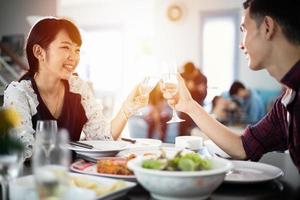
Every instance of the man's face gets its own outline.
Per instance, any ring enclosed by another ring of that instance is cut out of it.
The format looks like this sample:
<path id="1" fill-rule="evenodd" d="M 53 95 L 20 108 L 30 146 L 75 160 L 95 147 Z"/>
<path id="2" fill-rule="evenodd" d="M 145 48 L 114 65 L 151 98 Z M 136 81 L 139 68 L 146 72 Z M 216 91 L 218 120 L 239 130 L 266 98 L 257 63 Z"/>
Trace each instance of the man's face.
<path id="1" fill-rule="evenodd" d="M 243 33 L 243 37 L 241 42 L 240 45 L 241 50 L 244 52 L 248 60 L 248 64 L 251 69 L 254 70 L 259 70 L 265 68 L 264 63 L 267 55 L 269 51 L 268 49 L 268 45 L 262 33 L 263 25 L 258 26 L 255 20 L 250 17 L 249 12 L 249 8 L 245 10 L 244 15 L 241 22 L 241 30 Z"/>

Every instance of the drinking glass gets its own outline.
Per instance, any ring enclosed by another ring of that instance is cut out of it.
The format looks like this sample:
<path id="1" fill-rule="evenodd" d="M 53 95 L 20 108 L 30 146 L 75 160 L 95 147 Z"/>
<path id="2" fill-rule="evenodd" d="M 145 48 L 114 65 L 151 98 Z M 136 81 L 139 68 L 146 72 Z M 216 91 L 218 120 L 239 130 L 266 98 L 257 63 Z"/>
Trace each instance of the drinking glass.
<path id="1" fill-rule="evenodd" d="M 54 143 L 52 150 L 48 153 L 44 150 L 43 145 L 40 145 L 38 140 L 36 141 L 34 154 L 33 157 L 33 170 L 36 187 L 39 198 L 43 200 L 58 199 L 63 199 L 64 195 L 68 188 L 69 183 L 68 172 L 70 161 L 70 151 L 66 148 L 69 141 L 68 131 L 64 130 L 60 130 L 55 136 Z"/>
<path id="2" fill-rule="evenodd" d="M 139 94 L 142 98 L 142 99 L 146 99 L 144 97 L 148 96 L 150 93 L 154 88 L 158 82 L 159 80 L 159 78 L 155 76 L 146 76 L 142 81 L 139 86 L 138 90 Z M 138 112 L 138 115 L 142 115 L 142 112 Z M 143 103 L 142 101 L 141 103 Z"/>
<path id="3" fill-rule="evenodd" d="M 165 95 L 171 97 L 175 96 L 178 91 L 178 82 L 177 75 L 178 71 L 177 70 L 177 66 L 175 61 L 171 59 L 167 60 L 162 61 L 161 66 L 162 71 L 161 78 L 161 89 L 164 94 Z M 172 107 L 172 118 L 166 123 L 171 123 L 182 122 L 186 120 L 180 118 L 179 117 L 176 112 L 175 108 Z"/>
<path id="4" fill-rule="evenodd" d="M 36 140 L 41 146 L 44 150 L 47 157 L 49 157 L 50 151 L 54 148 L 54 144 L 57 131 L 57 124 L 56 120 L 39 120 L 37 121 L 36 132 L 36 136 L 35 134 Z"/>
<path id="5" fill-rule="evenodd" d="M 16 152 L 11 152 L 10 154 L 4 155 L 0 155 L 0 169 L 1 181 L 2 195 L 2 199 L 4 200 L 8 200 L 9 198 L 9 181 L 17 177 L 19 172 L 22 165 L 22 152 L 14 151 Z"/>
<path id="6" fill-rule="evenodd" d="M 145 96 L 149 95 L 151 91 L 152 91 L 158 82 L 159 80 L 159 78 L 154 76 L 146 76 L 141 83 L 139 88 L 139 92 L 141 96 Z"/>
<path id="7" fill-rule="evenodd" d="M 23 154 L 22 150 L 18 149 L 19 150 L 15 149 L 16 150 L 12 150 L 5 154 L 0 154 L 0 177 L 2 192 L 2 198 L 0 199 L 7 200 L 8 200 L 10 195 L 9 194 L 9 182 L 17 177 L 22 167 L 23 161 Z M 17 140 L 20 133 L 15 129 L 10 129 L 9 132 L 10 136 L 15 138 Z"/>

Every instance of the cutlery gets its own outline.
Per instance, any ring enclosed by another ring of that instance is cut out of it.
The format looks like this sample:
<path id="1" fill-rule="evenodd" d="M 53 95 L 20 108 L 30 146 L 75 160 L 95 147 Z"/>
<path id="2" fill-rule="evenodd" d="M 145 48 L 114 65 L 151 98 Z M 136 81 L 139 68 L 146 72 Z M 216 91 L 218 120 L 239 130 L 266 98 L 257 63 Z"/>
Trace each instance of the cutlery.
<path id="1" fill-rule="evenodd" d="M 94 148 L 93 145 L 87 144 L 81 142 L 75 141 L 77 142 L 71 141 L 68 143 L 71 145 L 80 147 L 89 149 L 93 149 Z"/>
<path id="2" fill-rule="evenodd" d="M 229 160 L 234 160 L 230 157 L 225 157 L 217 153 L 215 153 L 216 156 L 221 158 Z"/>
<path id="3" fill-rule="evenodd" d="M 137 143 L 136 142 L 136 140 L 127 138 L 121 138 L 121 140 L 129 142 L 133 144 Z"/>

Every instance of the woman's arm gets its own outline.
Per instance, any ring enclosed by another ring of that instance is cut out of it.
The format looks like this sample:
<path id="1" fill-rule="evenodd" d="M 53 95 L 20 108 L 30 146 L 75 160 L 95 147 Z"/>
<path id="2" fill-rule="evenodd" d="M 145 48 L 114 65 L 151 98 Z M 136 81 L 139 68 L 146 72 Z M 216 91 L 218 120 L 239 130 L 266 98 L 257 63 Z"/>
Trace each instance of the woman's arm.
<path id="1" fill-rule="evenodd" d="M 141 96 L 139 93 L 138 88 L 141 86 L 137 85 L 132 91 L 127 98 L 123 104 L 122 108 L 119 111 L 114 119 L 112 120 L 111 125 L 111 133 L 114 140 L 118 139 L 128 120 L 132 115 L 136 113 L 137 110 L 147 105 L 148 103 L 149 96 Z"/>
<path id="2" fill-rule="evenodd" d="M 23 154 L 23 158 L 24 160 L 31 157 L 33 153 L 33 149 L 34 141 L 33 133 L 35 132 L 33 128 L 31 119 L 33 115 L 37 112 L 36 108 L 38 104 L 35 93 L 34 92 L 29 81 L 22 81 L 21 83 L 17 82 L 12 82 L 4 92 L 4 100 L 3 107 L 12 107 L 20 116 L 20 126 L 16 128 L 17 133 L 17 137 L 23 144 L 25 146 L 25 150 Z"/>
<path id="3" fill-rule="evenodd" d="M 129 95 L 123 104 L 122 108 L 120 110 L 112 121 L 106 117 L 103 113 L 103 107 L 101 103 L 97 101 L 94 95 L 93 90 L 88 83 L 82 80 L 77 76 L 72 76 L 69 80 L 70 88 L 71 92 L 77 93 L 81 94 L 81 102 L 84 108 L 86 115 L 88 119 L 87 123 L 83 126 L 83 131 L 85 134 L 87 140 L 97 140 L 95 139 L 104 140 L 114 140 L 118 139 L 129 117 L 136 112 L 136 110 L 144 106 L 148 103 L 148 96 L 142 97 L 144 96 L 139 95 L 138 89 L 139 85 L 135 87 L 133 91 Z"/>

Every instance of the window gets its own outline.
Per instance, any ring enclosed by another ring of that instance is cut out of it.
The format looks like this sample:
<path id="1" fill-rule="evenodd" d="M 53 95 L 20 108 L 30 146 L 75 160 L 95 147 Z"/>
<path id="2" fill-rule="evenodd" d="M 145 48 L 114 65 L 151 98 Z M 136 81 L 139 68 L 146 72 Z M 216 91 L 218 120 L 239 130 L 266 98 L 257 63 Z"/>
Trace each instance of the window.
<path id="1" fill-rule="evenodd" d="M 216 95 L 220 95 L 221 92 L 228 90 L 232 82 L 237 78 L 238 60 L 238 35 L 239 19 L 237 10 L 229 10 L 231 11 L 211 12 L 204 12 L 201 16 L 201 32 L 202 36 L 201 41 L 201 51 L 200 56 L 201 64 L 203 72 L 207 77 L 208 81 L 208 95 L 206 99 L 207 102 L 211 102 L 212 98 Z"/>
<path id="2" fill-rule="evenodd" d="M 99 29 L 101 30 L 85 31 L 83 37 L 84 42 L 82 48 L 81 62 L 78 71 L 81 76 L 92 82 L 95 92 L 114 92 L 120 90 L 121 84 L 122 86 L 123 58 L 122 33 L 121 30 L 115 29 Z"/>

